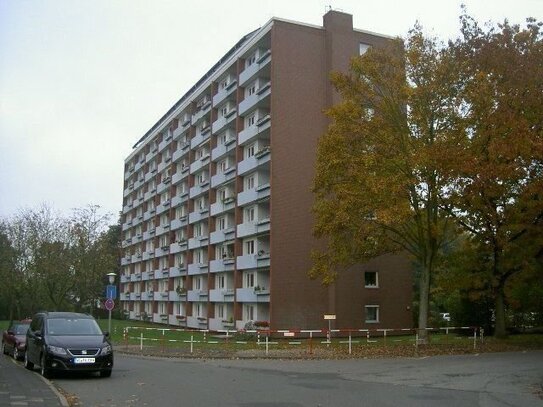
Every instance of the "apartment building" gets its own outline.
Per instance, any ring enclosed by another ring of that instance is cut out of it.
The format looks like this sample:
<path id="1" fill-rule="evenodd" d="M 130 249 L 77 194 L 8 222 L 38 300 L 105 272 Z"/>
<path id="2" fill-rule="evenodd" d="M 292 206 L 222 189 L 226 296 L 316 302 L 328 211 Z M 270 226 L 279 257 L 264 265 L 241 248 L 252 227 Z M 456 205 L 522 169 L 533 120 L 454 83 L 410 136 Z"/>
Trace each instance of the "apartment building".
<path id="1" fill-rule="evenodd" d="M 386 42 L 388 37 L 352 28 L 352 15 L 331 11 L 324 15 L 322 27 L 274 18 L 261 28 L 245 36 L 214 65 L 137 143 L 125 162 L 124 197 L 122 216 L 123 249 L 120 300 L 126 317 L 192 328 L 216 330 L 243 328 L 249 320 L 272 329 L 326 327 L 323 314 L 336 314 L 335 328 L 412 327 L 412 268 L 405 258 L 393 255 L 381 257 L 343 273 L 336 285 L 325 287 L 306 276 L 311 265 L 310 252 L 318 244 L 312 236 L 313 216 L 311 212 L 314 197 L 311 192 L 317 142 L 329 123 L 322 111 L 340 100 L 329 81 L 330 71 L 346 71 L 351 57 Z"/>

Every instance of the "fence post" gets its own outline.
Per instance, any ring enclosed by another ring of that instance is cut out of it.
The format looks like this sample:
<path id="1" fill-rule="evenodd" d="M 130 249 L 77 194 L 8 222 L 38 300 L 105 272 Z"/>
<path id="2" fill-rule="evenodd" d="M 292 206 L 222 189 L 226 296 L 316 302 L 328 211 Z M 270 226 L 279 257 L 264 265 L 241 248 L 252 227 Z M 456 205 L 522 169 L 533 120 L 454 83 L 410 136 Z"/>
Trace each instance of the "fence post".
<path id="1" fill-rule="evenodd" d="M 352 334 L 350 330 L 349 331 L 349 355 L 353 354 L 352 353 Z"/>
<path id="2" fill-rule="evenodd" d="M 309 346 L 309 353 L 312 354 L 313 354 L 312 342 L 313 332 L 311 331 L 310 330 Z"/>
<path id="3" fill-rule="evenodd" d="M 269 339 L 267 334 L 266 336 L 266 355 L 268 355 L 269 351 Z"/>
<path id="4" fill-rule="evenodd" d="M 477 334 L 477 329 L 478 328 L 474 327 L 473 344 L 473 349 L 476 350 L 476 346 Z"/>
<path id="5" fill-rule="evenodd" d="M 143 349 L 143 332 L 141 332 L 140 335 L 140 351 L 144 350 Z"/>
<path id="6" fill-rule="evenodd" d="M 193 351 L 193 343 L 194 343 L 193 339 L 193 335 L 191 335 L 190 348 L 190 352 L 192 355 Z"/>

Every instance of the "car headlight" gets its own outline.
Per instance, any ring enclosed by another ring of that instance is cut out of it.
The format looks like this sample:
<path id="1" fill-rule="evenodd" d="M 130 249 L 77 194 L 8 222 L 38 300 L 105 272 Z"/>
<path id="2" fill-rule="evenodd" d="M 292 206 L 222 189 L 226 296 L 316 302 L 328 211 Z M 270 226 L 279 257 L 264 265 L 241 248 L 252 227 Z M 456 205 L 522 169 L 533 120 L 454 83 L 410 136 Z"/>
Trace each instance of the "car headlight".
<path id="1" fill-rule="evenodd" d="M 103 347 L 102 346 L 101 353 L 103 355 L 107 354 L 112 353 L 112 349 L 111 345 L 107 345 Z"/>
<path id="2" fill-rule="evenodd" d="M 50 345 L 48 346 L 48 350 L 52 353 L 59 355 L 67 355 L 67 351 L 63 348 Z"/>

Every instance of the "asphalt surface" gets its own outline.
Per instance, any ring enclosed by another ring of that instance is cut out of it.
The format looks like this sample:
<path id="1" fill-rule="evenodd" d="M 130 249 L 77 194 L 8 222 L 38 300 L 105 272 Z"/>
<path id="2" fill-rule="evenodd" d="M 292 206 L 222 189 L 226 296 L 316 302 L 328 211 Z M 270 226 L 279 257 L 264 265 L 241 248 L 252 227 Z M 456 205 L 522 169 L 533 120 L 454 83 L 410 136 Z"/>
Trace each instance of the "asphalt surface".
<path id="1" fill-rule="evenodd" d="M 66 391 L 78 395 L 81 406 L 225 406 L 288 407 L 311 406 L 420 406 L 460 407 L 469 406 L 492 407 L 518 406 L 527 407 L 543 406 L 543 351 L 390 359 L 310 360 L 203 360 L 147 358 L 117 354 L 112 377 L 107 379 L 88 376 L 54 378 L 55 382 Z"/>
<path id="2" fill-rule="evenodd" d="M 9 356 L 0 354 L 0 406 L 23 406 L 46 407 L 52 407 L 67 406 L 66 400 L 54 388 L 48 380 L 42 378 L 37 372 L 32 372 L 24 368 L 22 364 L 16 362 Z"/>

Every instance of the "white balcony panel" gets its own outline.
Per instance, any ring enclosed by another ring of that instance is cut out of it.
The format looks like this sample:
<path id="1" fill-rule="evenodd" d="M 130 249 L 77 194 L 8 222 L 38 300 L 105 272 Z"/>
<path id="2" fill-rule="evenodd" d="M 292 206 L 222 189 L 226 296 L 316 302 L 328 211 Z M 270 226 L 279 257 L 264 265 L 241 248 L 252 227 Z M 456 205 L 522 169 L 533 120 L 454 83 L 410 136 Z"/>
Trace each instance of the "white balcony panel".
<path id="1" fill-rule="evenodd" d="M 230 84 L 225 88 L 220 90 L 217 94 L 213 96 L 213 105 L 216 106 L 223 101 L 237 89 L 237 82 L 238 81 L 234 80 L 230 82 Z"/>
<path id="2" fill-rule="evenodd" d="M 211 157 L 212 161 L 216 161 L 221 158 L 228 154 L 231 151 L 233 156 L 236 145 L 236 140 L 235 136 L 231 136 L 232 138 L 227 140 L 226 144 L 221 144 L 214 148 L 211 153 Z"/>
<path id="3" fill-rule="evenodd" d="M 194 212 L 189 213 L 189 217 L 188 222 L 191 224 L 208 218 L 209 209 L 208 208 L 204 208 Z"/>
<path id="4" fill-rule="evenodd" d="M 267 99 L 271 93 L 271 88 L 269 82 L 265 87 L 258 91 L 254 94 L 247 97 L 239 104 L 239 114 L 244 115 L 247 111 L 256 107 L 269 105 L 269 101 Z"/>
<path id="5" fill-rule="evenodd" d="M 237 225 L 237 237 L 239 238 L 257 234 L 261 233 L 270 232 L 270 224 L 269 219 L 265 219 L 259 222 L 248 222 Z"/>
<path id="6" fill-rule="evenodd" d="M 255 188 L 245 191 L 240 192 L 238 195 L 238 205 L 241 206 L 264 199 L 270 196 L 270 184 L 268 183 Z"/>
<path id="7" fill-rule="evenodd" d="M 237 269 L 251 269 L 263 267 L 270 267 L 270 259 L 269 255 L 259 256 L 255 254 L 249 255 L 237 256 Z"/>
<path id="8" fill-rule="evenodd" d="M 232 227 L 231 228 L 223 229 L 224 230 L 215 231 L 210 234 L 210 244 L 215 244 L 230 240 L 233 240 L 235 237 L 235 229 L 236 228 Z"/>
<path id="9" fill-rule="evenodd" d="M 192 125 L 195 125 L 210 112 L 211 108 L 211 100 L 206 103 L 196 112 L 192 115 L 191 122 Z"/>
<path id="10" fill-rule="evenodd" d="M 269 50 L 263 54 L 256 63 L 254 63 L 239 74 L 239 86 L 245 86 L 245 84 L 256 77 L 259 71 L 270 63 L 271 59 L 271 53 Z"/>
<path id="11" fill-rule="evenodd" d="M 185 202 L 188 201 L 189 196 L 188 192 L 185 192 L 173 197 L 171 201 L 171 205 L 172 207 L 176 207 Z"/>
<path id="12" fill-rule="evenodd" d="M 227 211 L 233 210 L 235 207 L 235 198 L 231 198 L 233 199 L 223 202 L 216 202 L 212 204 L 210 210 L 210 214 L 211 216 L 215 216 Z"/>
<path id="13" fill-rule="evenodd" d="M 207 154 L 206 155 L 192 163 L 191 162 L 190 169 L 190 173 L 193 174 L 208 165 L 210 161 L 210 156 L 211 155 Z"/>
<path id="14" fill-rule="evenodd" d="M 230 181 L 234 179 L 236 175 L 236 167 L 234 166 L 227 169 L 222 173 L 216 174 L 211 177 L 211 187 L 215 188 L 216 187 Z"/>
<path id="15" fill-rule="evenodd" d="M 192 149 L 194 149 L 201 145 L 210 139 L 211 133 L 211 128 L 209 125 L 208 127 L 194 137 L 190 140 L 190 145 Z"/>
<path id="16" fill-rule="evenodd" d="M 180 183 L 183 179 L 187 178 L 189 174 L 188 169 L 188 167 L 186 167 L 186 170 L 179 172 L 177 172 L 173 175 L 171 180 L 173 185 L 176 185 Z"/>
<path id="17" fill-rule="evenodd" d="M 195 275 L 207 273 L 208 269 L 208 263 L 192 263 L 188 265 L 188 275 Z"/>
<path id="18" fill-rule="evenodd" d="M 201 183 L 190 188 L 189 193 L 189 197 L 192 198 L 196 197 L 205 193 L 209 190 L 210 186 L 209 180 L 204 181 L 206 182 Z"/>
<path id="19" fill-rule="evenodd" d="M 211 273 L 223 272 L 228 271 L 232 271 L 234 270 L 235 260 L 233 259 L 220 259 L 218 260 L 213 260 L 209 262 L 209 269 Z"/>
<path id="20" fill-rule="evenodd" d="M 170 277 L 178 277 L 186 275 L 186 269 L 185 265 L 182 265 L 178 267 L 170 267 L 170 271 L 169 273 Z"/>
<path id="21" fill-rule="evenodd" d="M 180 297 L 178 293 L 174 290 L 172 290 L 168 292 L 168 300 L 171 301 L 180 301 Z"/>
<path id="22" fill-rule="evenodd" d="M 182 227 L 187 225 L 188 216 L 182 216 L 181 218 L 172 220 L 170 225 L 170 229 L 172 230 L 176 230 Z"/>
<path id="23" fill-rule="evenodd" d="M 238 164 L 238 175 L 242 176 L 260 167 L 269 163 L 270 161 L 270 153 L 269 148 L 264 149 L 253 156 L 245 159 Z"/>
<path id="24" fill-rule="evenodd" d="M 240 146 L 241 145 L 247 144 L 257 138 L 257 136 L 265 136 L 267 139 L 269 136 L 269 130 L 271 126 L 271 120 L 269 120 L 269 114 L 268 116 L 268 120 L 264 120 L 260 123 L 249 127 L 240 132 L 238 136 Z"/>
<path id="25" fill-rule="evenodd" d="M 188 241 L 188 249 L 190 250 L 206 246 L 208 245 L 208 236 L 206 235 L 207 236 L 202 236 L 191 238 Z"/>
<path id="26" fill-rule="evenodd" d="M 226 116 L 218 118 L 217 120 L 213 122 L 212 127 L 212 133 L 214 134 L 220 131 L 226 126 L 233 122 L 236 118 L 237 117 L 235 107 L 228 112 Z"/>
<path id="27" fill-rule="evenodd" d="M 174 153 L 172 155 L 172 161 L 175 162 L 179 161 L 179 160 L 189 152 L 190 148 L 190 141 L 187 141 L 178 146 L 178 147 Z"/>

